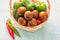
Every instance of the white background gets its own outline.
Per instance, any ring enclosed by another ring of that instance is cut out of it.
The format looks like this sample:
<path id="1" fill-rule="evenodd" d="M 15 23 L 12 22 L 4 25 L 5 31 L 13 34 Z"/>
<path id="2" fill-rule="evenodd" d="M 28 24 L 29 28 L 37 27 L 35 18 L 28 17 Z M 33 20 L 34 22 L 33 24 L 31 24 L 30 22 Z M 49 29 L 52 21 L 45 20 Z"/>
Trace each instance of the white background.
<path id="1" fill-rule="evenodd" d="M 18 28 L 17 29 L 20 33 L 22 37 L 23 38 L 19 38 L 19 37 L 15 35 L 15 40 L 60 40 L 60 0 L 50 0 L 51 5 L 51 9 L 50 16 L 48 20 L 48 23 L 45 25 L 43 25 L 45 26 L 40 29 L 34 32 L 28 32 Z M 6 21 L 9 17 L 9 0 L 0 0 L 0 40 L 12 40 L 12 39 L 9 34 L 6 28 L 6 24 L 5 26 Z"/>

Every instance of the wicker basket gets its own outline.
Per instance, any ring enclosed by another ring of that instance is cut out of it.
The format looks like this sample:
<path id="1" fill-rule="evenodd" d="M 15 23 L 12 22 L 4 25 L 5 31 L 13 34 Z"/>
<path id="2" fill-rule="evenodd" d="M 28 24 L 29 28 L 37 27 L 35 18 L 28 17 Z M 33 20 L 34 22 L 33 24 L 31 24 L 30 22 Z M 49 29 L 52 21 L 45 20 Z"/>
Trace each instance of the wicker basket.
<path id="1" fill-rule="evenodd" d="M 19 24 L 18 23 L 14 18 L 13 16 L 13 12 L 12 8 L 13 10 L 12 3 L 13 0 L 10 0 L 10 16 L 12 20 L 17 26 L 18 27 L 25 30 L 30 31 L 34 31 L 41 28 L 42 26 L 43 28 L 43 24 L 44 26 L 47 22 L 47 20 L 40 24 L 40 25 L 33 27 L 26 27 Z M 47 12 L 49 15 L 50 11 L 50 4 L 49 0 L 46 0 L 47 4 L 48 4 L 47 8 Z M 35 0 L 37 1 L 39 0 Z M 20 0 L 20 1 L 21 1 L 22 0 Z"/>

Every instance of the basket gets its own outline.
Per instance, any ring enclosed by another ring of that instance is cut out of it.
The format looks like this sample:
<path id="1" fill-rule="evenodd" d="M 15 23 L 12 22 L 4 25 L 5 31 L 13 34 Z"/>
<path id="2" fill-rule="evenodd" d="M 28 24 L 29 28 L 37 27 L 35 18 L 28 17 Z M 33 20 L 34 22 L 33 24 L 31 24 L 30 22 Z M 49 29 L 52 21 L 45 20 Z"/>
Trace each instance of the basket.
<path id="1" fill-rule="evenodd" d="M 13 5 L 12 4 L 14 0 L 10 0 L 10 16 L 12 20 L 17 26 L 18 27 L 24 30 L 30 31 L 34 31 L 43 27 L 43 24 L 44 26 L 47 22 L 47 20 L 40 24 L 40 25 L 32 27 L 26 27 L 21 25 L 14 19 L 13 14 L 13 9 L 12 11 L 13 7 L 12 8 Z M 47 4 L 47 12 L 49 15 L 50 11 L 50 1 L 48 0 L 46 0 Z M 40 0 L 34 0 L 36 1 L 33 0 L 31 0 L 35 2 L 38 1 Z M 23 0 L 18 0 L 21 1 Z"/>

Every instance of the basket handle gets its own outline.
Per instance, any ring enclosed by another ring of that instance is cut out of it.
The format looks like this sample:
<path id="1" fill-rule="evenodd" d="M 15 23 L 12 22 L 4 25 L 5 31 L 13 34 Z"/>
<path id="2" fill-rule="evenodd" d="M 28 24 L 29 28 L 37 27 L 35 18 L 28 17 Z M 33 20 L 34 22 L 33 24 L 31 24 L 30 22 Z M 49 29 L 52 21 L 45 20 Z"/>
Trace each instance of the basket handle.
<path id="1" fill-rule="evenodd" d="M 47 14 L 48 13 L 50 13 L 50 1 L 48 0 L 46 0 L 48 4 Z M 10 13 L 12 13 L 12 0 L 10 0 L 9 4 L 10 6 Z M 40 1 L 38 0 L 31 0 L 34 2 Z M 23 0 L 19 0 L 21 1 Z"/>

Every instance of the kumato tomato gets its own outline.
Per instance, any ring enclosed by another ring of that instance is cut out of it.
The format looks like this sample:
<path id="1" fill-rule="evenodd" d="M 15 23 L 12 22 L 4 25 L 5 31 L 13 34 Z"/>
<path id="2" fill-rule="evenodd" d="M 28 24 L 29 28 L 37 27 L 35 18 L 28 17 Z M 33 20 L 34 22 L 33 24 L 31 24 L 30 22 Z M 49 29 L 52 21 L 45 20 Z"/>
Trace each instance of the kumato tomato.
<path id="1" fill-rule="evenodd" d="M 19 16 L 24 16 L 24 14 L 27 9 L 24 7 L 19 7 L 17 12 Z"/>
<path id="2" fill-rule="evenodd" d="M 33 10 L 32 13 L 34 18 L 38 18 L 39 11 L 35 10 Z"/>
<path id="3" fill-rule="evenodd" d="M 23 17 L 19 17 L 18 19 L 18 23 L 21 25 L 26 25 L 26 21 Z"/>
<path id="4" fill-rule="evenodd" d="M 24 15 L 24 18 L 27 20 L 31 20 L 33 17 L 33 13 L 32 15 L 31 11 L 26 11 Z"/>
<path id="5" fill-rule="evenodd" d="M 37 22 L 35 18 L 32 18 L 32 20 L 28 21 L 28 26 L 29 26 L 33 27 L 37 25 Z"/>

